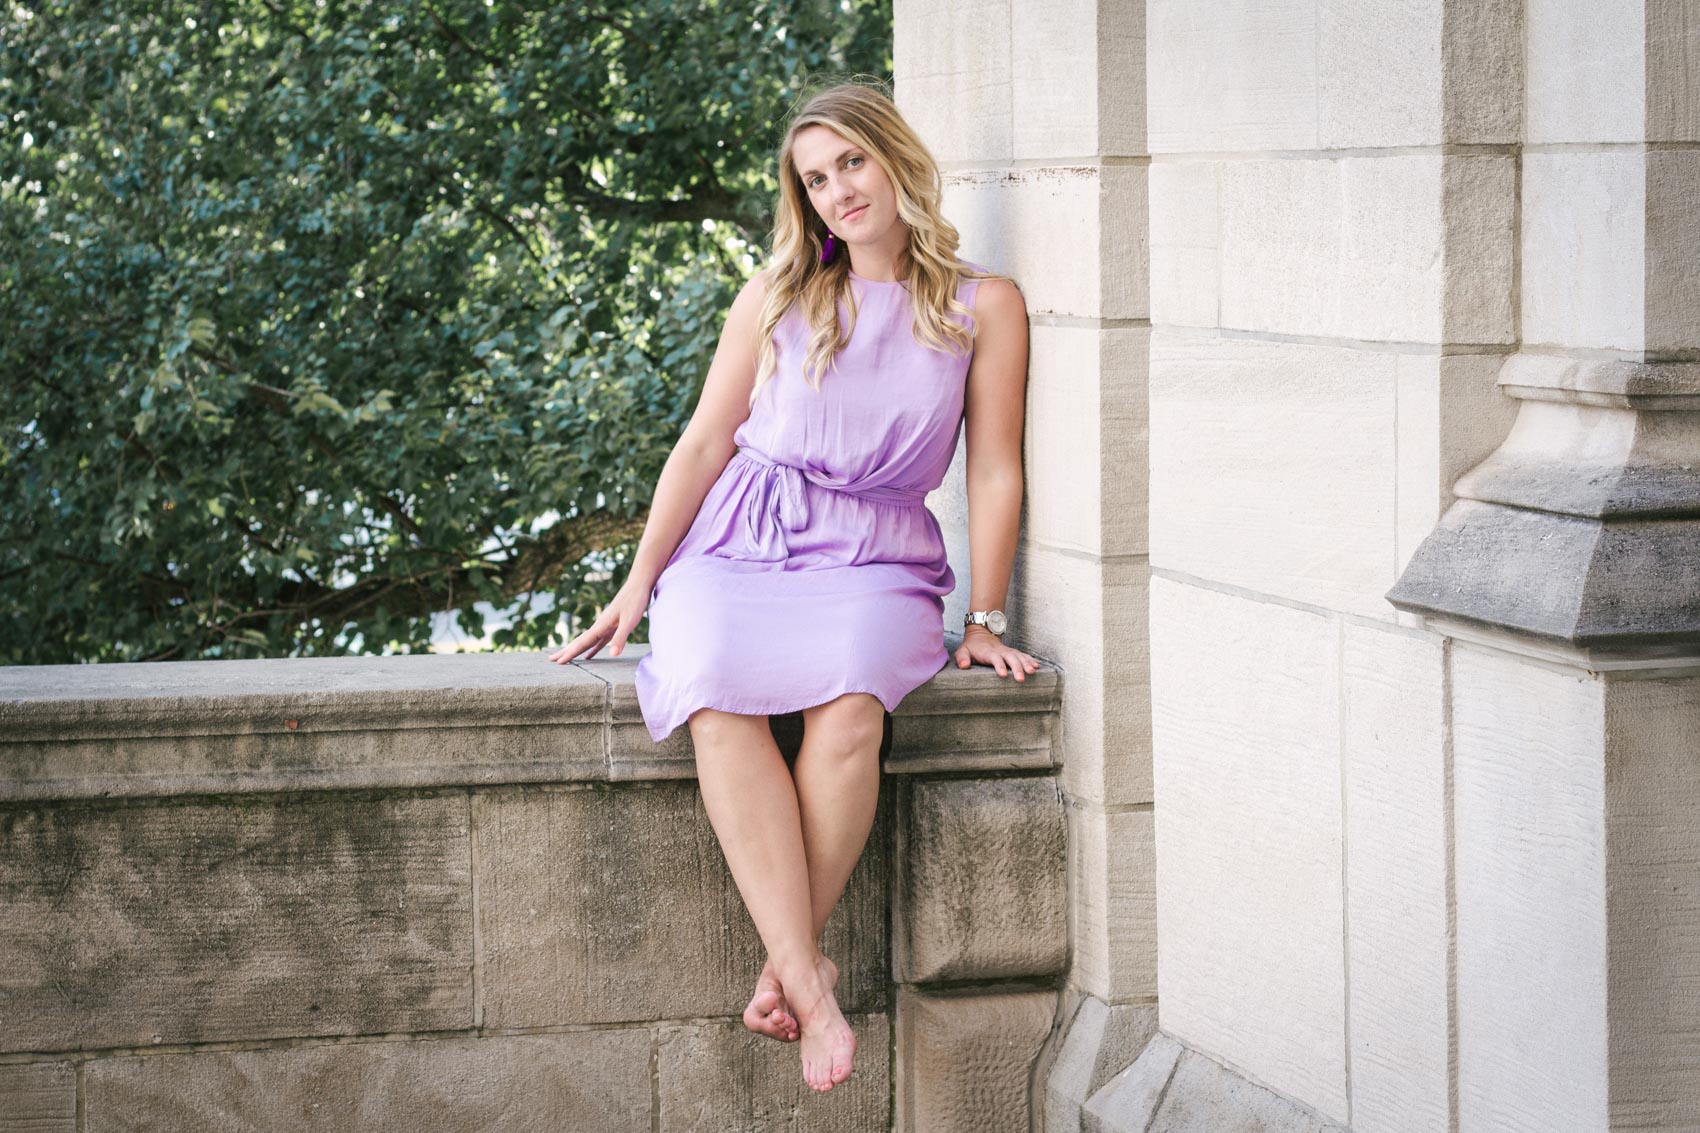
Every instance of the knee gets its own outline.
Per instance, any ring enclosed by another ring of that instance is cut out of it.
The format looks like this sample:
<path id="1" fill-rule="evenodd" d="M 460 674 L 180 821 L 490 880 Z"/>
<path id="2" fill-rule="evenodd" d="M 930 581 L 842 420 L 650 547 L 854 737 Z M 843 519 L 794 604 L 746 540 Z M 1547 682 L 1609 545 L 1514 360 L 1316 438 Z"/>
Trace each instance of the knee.
<path id="1" fill-rule="evenodd" d="M 846 761 L 877 756 L 884 740 L 885 712 L 880 700 L 870 694 L 856 693 L 845 695 L 805 713 L 803 748 L 814 756 Z"/>

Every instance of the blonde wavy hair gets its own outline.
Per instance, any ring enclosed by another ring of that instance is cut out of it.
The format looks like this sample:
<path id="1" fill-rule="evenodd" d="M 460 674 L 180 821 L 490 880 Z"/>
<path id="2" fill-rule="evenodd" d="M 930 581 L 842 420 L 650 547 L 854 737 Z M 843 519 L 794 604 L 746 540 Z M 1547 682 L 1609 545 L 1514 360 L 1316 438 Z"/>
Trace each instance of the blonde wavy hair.
<path id="1" fill-rule="evenodd" d="M 805 379 L 818 393 L 825 371 L 836 368 L 836 354 L 847 344 L 856 322 L 857 306 L 849 284 L 849 256 L 841 250 L 828 264 L 819 262 L 828 228 L 808 198 L 792 152 L 797 133 L 812 125 L 823 125 L 870 154 L 894 186 L 899 219 L 908 227 L 910 238 L 897 266 L 912 296 L 914 340 L 932 349 L 964 354 L 972 347 L 973 331 L 951 316 L 964 316 L 972 327 L 974 311 L 955 297 L 961 278 L 1008 279 L 1012 277 L 979 271 L 958 258 L 959 232 L 940 212 L 941 181 L 936 160 L 881 87 L 851 81 L 830 86 L 811 95 L 789 123 L 778 151 L 778 189 L 766 291 L 759 322 L 761 344 L 751 406 L 777 368 L 773 331 L 796 303 L 811 330 L 803 368 Z M 841 328 L 837 315 L 840 299 L 848 306 L 849 324 Z"/>

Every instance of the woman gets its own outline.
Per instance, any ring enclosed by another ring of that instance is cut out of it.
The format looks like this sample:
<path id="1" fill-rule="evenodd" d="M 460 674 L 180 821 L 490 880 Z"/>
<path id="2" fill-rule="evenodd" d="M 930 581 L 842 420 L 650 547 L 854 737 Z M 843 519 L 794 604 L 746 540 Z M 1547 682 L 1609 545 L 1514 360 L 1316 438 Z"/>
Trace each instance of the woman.
<path id="1" fill-rule="evenodd" d="M 816 944 L 864 846 L 875 814 L 885 714 L 951 660 L 943 645 L 942 600 L 955 586 L 938 523 L 921 499 L 943 481 L 960 433 L 966 432 L 972 610 L 954 659 L 961 669 L 977 661 L 1021 682 L 1038 661 L 1000 640 L 1022 496 L 1021 447 L 1028 342 L 1025 304 L 1013 281 L 957 260 L 957 232 L 938 212 L 939 176 L 930 153 L 882 91 L 851 82 L 820 91 L 792 119 L 779 151 L 780 184 L 771 263 L 733 301 L 698 407 L 664 466 L 628 579 L 594 624 L 549 658 L 560 664 L 611 644 L 614 657 L 647 611 L 652 645 L 635 670 L 636 692 L 651 737 L 660 742 L 682 721 L 690 728 L 703 804 L 769 957 L 743 1019 L 750 1030 L 800 1045 L 803 1074 L 812 1089 L 827 1091 L 850 1076 L 856 1042 L 833 997 L 838 970 Z M 773 739 L 767 716 L 799 711 L 805 723 L 802 745 L 790 772 Z"/>

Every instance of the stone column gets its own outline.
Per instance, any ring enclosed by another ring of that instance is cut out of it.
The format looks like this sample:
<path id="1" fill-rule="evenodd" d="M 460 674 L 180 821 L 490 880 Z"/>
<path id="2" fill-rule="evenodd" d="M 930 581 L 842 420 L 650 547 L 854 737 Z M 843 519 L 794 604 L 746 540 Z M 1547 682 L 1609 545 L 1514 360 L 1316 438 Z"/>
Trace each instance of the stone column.
<path id="1" fill-rule="evenodd" d="M 1156 980 L 1147 656 L 1146 447 L 1145 381 L 1149 332 L 1146 251 L 1143 2 L 1065 3 L 898 1 L 895 7 L 896 94 L 900 106 L 929 142 L 945 173 L 947 213 L 960 230 L 964 255 L 1015 276 L 1029 311 L 1031 347 L 1024 457 L 1026 492 L 1021 541 L 1008 601 L 1014 645 L 1058 663 L 1065 675 L 1060 728 L 1060 780 L 1069 823 L 1070 971 L 1052 1021 L 1060 1028 L 1082 1011 L 1088 1023 L 1074 1044 L 1060 1105 L 1072 1115 L 1087 1092 L 1136 1053 L 1155 1025 Z M 968 597 L 967 509 L 962 480 L 964 449 L 946 486 L 929 501 L 945 526 L 961 584 L 947 609 L 947 627 L 958 633 Z M 1037 1077 L 1040 1106 L 1047 1072 Z"/>
<path id="2" fill-rule="evenodd" d="M 1384 600 L 1405 562 L 1451 502 L 1450 485 L 1502 441 L 1512 413 L 1494 378 L 1516 342 L 1517 192 L 1522 93 L 1520 0 L 1149 0 L 1148 24 L 1151 251 L 1151 622 L 1160 1022 L 1163 1038 L 1087 1106 L 1102 1129 L 1314 1130 L 1346 1125 L 1360 1133 L 1432 1133 L 1449 1129 L 1451 1079 L 1448 734 L 1444 647 Z"/>
<path id="3" fill-rule="evenodd" d="M 1457 1130 L 1700 1130 L 1700 781 L 1700 267 L 1700 5 L 1691 0 L 1532 0 L 1528 5 L 1527 139 L 1522 170 L 1521 345 L 1497 379 L 1520 409 L 1506 443 L 1456 483 L 1457 501 L 1421 545 L 1388 597 L 1449 642 L 1456 909 Z"/>

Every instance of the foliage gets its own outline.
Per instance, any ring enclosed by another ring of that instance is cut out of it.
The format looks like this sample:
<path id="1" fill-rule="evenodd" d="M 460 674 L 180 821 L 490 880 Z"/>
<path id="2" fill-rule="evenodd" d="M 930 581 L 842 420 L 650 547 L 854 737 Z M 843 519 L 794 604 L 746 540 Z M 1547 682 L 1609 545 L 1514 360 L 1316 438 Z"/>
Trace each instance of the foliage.
<path id="1" fill-rule="evenodd" d="M 889 4 L 783 2 L 534 6 L 490 0 L 396 4 L 301 0 L 171 2 L 23 0 L 0 15 L 0 402 L 0 600 L 0 660 L 12 663 L 297 655 L 423 650 L 436 612 L 455 610 L 466 633 L 484 633 L 476 601 L 514 616 L 495 644 L 536 649 L 551 641 L 560 609 L 585 619 L 622 581 L 661 466 L 695 404 L 727 305 L 753 267 L 768 226 L 778 130 L 805 80 L 889 70 Z"/>

